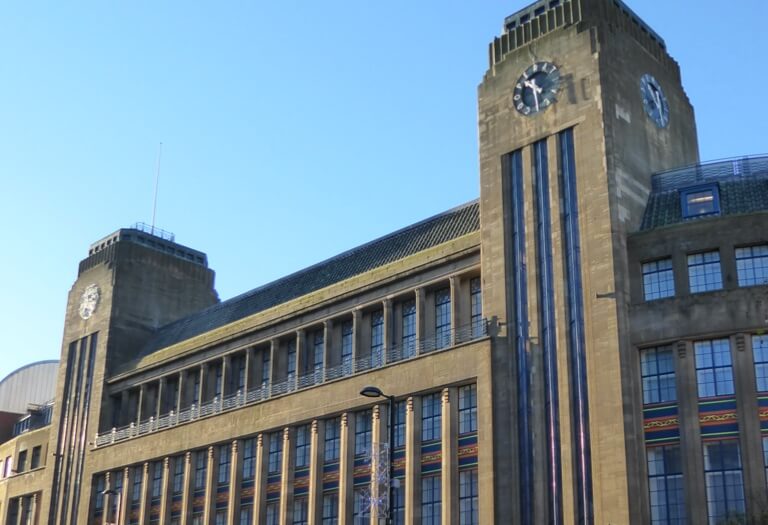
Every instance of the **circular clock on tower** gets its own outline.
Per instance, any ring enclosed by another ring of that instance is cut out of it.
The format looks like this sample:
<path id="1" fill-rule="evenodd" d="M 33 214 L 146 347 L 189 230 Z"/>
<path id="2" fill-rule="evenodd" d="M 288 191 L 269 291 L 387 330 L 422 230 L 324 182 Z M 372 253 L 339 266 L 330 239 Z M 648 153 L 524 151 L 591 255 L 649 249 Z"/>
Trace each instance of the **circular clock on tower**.
<path id="1" fill-rule="evenodd" d="M 669 107 L 668 102 L 657 80 L 651 74 L 644 74 L 641 78 L 640 86 L 643 103 L 645 111 L 649 118 L 660 128 L 665 128 L 669 122 Z"/>
<path id="2" fill-rule="evenodd" d="M 516 110 L 522 114 L 528 116 L 540 113 L 557 101 L 556 96 L 560 86 L 560 71 L 552 62 L 538 62 L 533 64 L 524 71 L 516 83 L 513 94 L 513 100 Z"/>

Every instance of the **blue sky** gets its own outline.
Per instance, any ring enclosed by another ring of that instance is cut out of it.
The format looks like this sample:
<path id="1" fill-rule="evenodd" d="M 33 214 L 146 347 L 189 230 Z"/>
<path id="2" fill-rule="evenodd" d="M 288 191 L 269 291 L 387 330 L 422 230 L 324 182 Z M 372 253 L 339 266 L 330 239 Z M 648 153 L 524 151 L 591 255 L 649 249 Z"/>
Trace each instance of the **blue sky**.
<path id="1" fill-rule="evenodd" d="M 306 2 L 283 0 L 276 2 L 6 2 L 0 5 L 0 230 L 2 290 L 0 379 L 24 363 L 59 357 L 67 293 L 91 242 L 137 221 L 151 222 L 157 144 L 163 142 L 157 225 L 176 234 L 178 242 L 207 252 L 223 300 L 388 232 L 478 197 L 476 89 L 487 66 L 487 45 L 499 32 L 504 17 L 527 4 L 519 1 L 470 1 Z M 764 22 L 768 17 L 766 2 L 743 0 L 734 9 L 721 2 L 629 0 L 629 5 L 666 40 L 669 51 L 681 65 L 685 88 L 696 110 L 702 160 L 766 152 L 767 105 L 762 102 L 768 80 L 763 56 L 768 44 Z"/>

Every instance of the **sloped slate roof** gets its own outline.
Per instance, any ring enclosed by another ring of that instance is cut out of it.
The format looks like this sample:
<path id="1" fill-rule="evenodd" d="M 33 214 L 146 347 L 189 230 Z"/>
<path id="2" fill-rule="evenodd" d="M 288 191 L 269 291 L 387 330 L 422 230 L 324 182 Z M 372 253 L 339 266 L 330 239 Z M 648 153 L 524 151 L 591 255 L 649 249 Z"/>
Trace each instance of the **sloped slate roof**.
<path id="1" fill-rule="evenodd" d="M 466 204 L 407 227 L 265 285 L 208 308 L 190 316 L 160 328 L 140 354 L 144 355 L 214 329 L 323 288 L 473 232 L 479 230 L 480 222 L 478 200 Z"/>
<path id="2" fill-rule="evenodd" d="M 733 215 L 768 210 L 768 179 L 745 179 L 739 180 L 721 181 L 717 183 L 719 189 L 720 209 L 719 216 Z M 649 230 L 661 227 L 694 220 L 700 220 L 700 218 L 683 218 L 682 213 L 682 207 L 679 189 L 651 193 L 644 215 L 641 231 Z"/>

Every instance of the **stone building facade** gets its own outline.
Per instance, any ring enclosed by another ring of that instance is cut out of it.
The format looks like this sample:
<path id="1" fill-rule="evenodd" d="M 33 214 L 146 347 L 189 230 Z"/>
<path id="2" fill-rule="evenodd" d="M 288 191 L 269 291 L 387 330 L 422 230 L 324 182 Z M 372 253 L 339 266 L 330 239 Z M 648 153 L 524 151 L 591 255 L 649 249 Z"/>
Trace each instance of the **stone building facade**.
<path id="1" fill-rule="evenodd" d="M 314 524 L 703 523 L 760 516 L 767 511 L 768 353 L 766 289 L 768 282 L 768 159 L 758 157 L 700 164 L 693 111 L 662 38 L 619 0 L 541 0 L 506 18 L 502 34 L 489 46 L 489 68 L 479 87 L 480 198 L 229 300 L 219 302 L 205 254 L 180 245 L 162 232 L 126 228 L 92 245 L 69 295 L 55 407 L 50 425 L 41 431 L 49 453 L 39 468 L 0 480 L 8 495 L 0 509 L 4 523 L 187 525 Z"/>

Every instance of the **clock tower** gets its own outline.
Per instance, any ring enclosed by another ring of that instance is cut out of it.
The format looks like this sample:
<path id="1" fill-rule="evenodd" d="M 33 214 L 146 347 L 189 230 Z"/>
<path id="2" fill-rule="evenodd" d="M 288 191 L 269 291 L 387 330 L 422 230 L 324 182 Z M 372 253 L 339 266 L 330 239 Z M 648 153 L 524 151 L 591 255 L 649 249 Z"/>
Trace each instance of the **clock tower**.
<path id="1" fill-rule="evenodd" d="M 513 472 L 508 481 L 495 480 L 496 516 L 520 516 L 520 523 L 641 523 L 644 508 L 638 496 L 642 456 L 641 430 L 630 415 L 632 389 L 636 380 L 629 372 L 628 291 L 627 234 L 639 228 L 654 172 L 699 161 L 693 109 L 683 89 L 678 65 L 668 54 L 663 40 L 620 0 L 541 0 L 506 18 L 502 34 L 490 44 L 489 67 L 478 90 L 481 185 L 482 270 L 484 282 L 484 311 L 506 321 L 506 337 L 494 354 L 494 394 L 509 401 L 494 408 L 494 461 L 498 472 Z"/>

